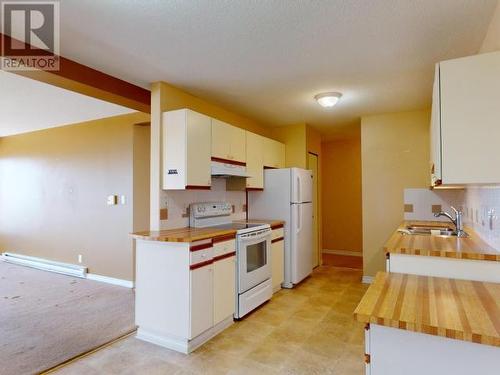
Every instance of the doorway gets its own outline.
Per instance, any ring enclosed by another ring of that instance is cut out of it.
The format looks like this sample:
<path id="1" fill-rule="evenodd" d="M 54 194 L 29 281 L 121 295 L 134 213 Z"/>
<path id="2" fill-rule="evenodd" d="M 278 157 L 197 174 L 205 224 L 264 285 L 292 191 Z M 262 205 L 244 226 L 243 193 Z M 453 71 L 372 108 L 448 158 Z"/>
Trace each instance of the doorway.
<path id="1" fill-rule="evenodd" d="M 319 195 L 318 186 L 319 186 L 318 181 L 319 159 L 318 155 L 312 153 L 308 153 L 308 169 L 312 171 L 313 185 L 313 240 L 312 253 L 313 267 L 318 267 L 320 263 L 319 234 L 319 217 L 318 210 L 319 204 L 318 199 Z"/>

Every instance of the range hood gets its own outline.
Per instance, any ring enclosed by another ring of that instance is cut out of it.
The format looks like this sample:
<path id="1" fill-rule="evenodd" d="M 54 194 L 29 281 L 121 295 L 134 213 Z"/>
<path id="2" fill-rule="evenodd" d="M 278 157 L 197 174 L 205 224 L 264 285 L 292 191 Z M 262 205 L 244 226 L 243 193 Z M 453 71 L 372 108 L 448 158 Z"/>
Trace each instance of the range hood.
<path id="1" fill-rule="evenodd" d="M 211 175 L 214 177 L 232 177 L 247 178 L 252 177 L 247 174 L 245 166 L 232 164 L 216 161 L 211 161 Z"/>

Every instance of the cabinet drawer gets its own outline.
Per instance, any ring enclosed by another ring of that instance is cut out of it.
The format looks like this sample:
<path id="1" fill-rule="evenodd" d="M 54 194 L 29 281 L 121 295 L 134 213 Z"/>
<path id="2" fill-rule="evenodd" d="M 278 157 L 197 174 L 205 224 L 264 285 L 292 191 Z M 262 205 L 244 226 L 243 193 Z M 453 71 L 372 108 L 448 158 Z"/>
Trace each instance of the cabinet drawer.
<path id="1" fill-rule="evenodd" d="M 279 238 L 284 237 L 284 228 L 278 228 L 273 230 L 272 229 L 271 238 L 273 240 Z"/>
<path id="2" fill-rule="evenodd" d="M 201 250 L 195 251 L 191 251 L 190 254 L 190 265 L 193 265 L 212 260 L 214 256 L 214 251 L 213 247 L 212 247 Z"/>
<path id="3" fill-rule="evenodd" d="M 213 248 L 213 253 L 214 257 L 216 257 L 230 253 L 232 253 L 236 251 L 236 243 L 234 239 L 225 241 L 222 242 L 214 243 Z"/>

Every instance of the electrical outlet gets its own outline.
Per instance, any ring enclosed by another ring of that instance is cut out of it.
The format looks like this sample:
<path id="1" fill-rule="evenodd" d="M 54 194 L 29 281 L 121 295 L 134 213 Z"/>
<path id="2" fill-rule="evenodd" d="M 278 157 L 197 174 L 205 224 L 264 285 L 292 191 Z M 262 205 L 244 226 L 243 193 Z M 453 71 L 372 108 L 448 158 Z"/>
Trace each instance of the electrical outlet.
<path id="1" fill-rule="evenodd" d="M 78 256 L 78 263 L 80 263 L 80 265 L 83 261 L 83 257 L 80 253 Z"/>

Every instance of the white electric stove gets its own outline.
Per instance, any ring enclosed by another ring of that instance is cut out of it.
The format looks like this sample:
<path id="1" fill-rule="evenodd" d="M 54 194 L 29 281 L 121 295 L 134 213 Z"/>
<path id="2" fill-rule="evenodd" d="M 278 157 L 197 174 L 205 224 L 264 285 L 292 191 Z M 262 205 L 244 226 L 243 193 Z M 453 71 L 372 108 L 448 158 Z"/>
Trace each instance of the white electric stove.
<path id="1" fill-rule="evenodd" d="M 235 222 L 230 219 L 232 212 L 232 205 L 226 202 L 204 202 L 190 204 L 190 227 L 213 227 L 236 230 L 237 276 L 235 281 L 237 294 L 235 298 L 236 303 L 235 318 L 241 318 L 271 298 L 272 294 L 271 269 L 271 229 L 269 224 L 263 224 Z"/>

